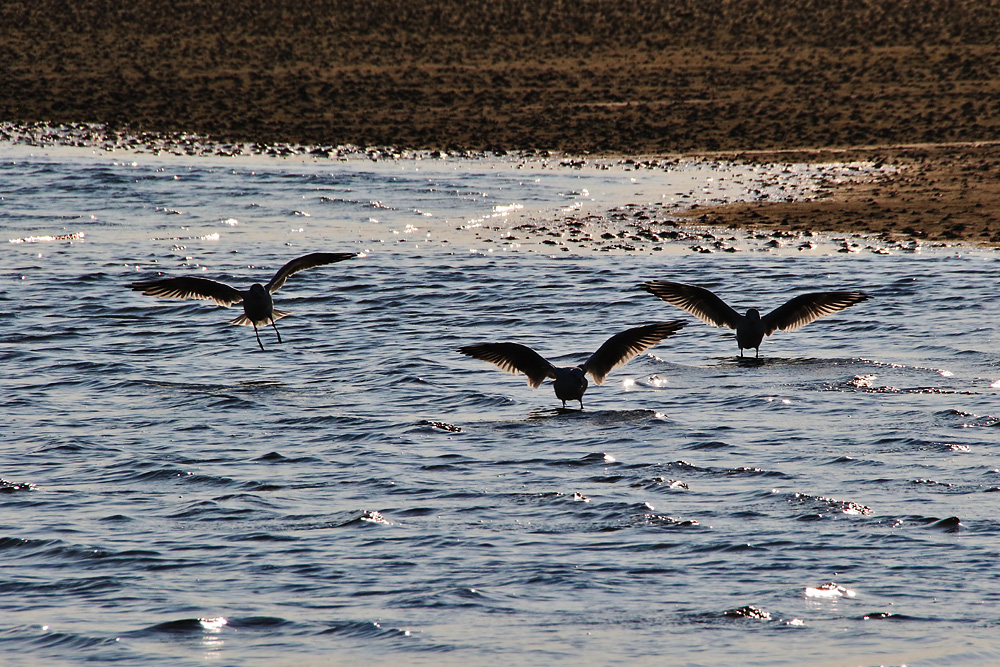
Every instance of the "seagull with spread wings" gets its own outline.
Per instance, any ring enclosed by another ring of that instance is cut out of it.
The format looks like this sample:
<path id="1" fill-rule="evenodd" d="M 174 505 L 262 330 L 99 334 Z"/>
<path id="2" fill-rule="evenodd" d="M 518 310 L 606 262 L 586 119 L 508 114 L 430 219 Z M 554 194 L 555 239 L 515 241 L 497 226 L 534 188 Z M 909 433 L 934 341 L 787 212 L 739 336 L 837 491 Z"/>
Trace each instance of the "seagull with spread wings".
<path id="1" fill-rule="evenodd" d="M 186 276 L 131 283 L 129 287 L 146 295 L 171 299 L 194 299 L 211 300 L 224 307 L 242 303 L 245 313 L 232 320 L 231 324 L 253 326 L 258 343 L 264 351 L 256 325 L 266 326 L 269 322 L 277 334 L 278 343 L 283 342 L 274 322 L 290 313 L 273 308 L 272 295 L 284 284 L 288 277 L 300 271 L 349 259 L 356 255 L 352 253 L 312 253 L 290 261 L 280 268 L 266 285 L 252 284 L 248 290 L 242 291 L 223 283 L 204 278 Z"/>
<path id="2" fill-rule="evenodd" d="M 581 365 L 558 368 L 527 346 L 512 342 L 484 343 L 460 347 L 458 351 L 467 356 L 492 363 L 508 373 L 525 373 L 529 387 L 538 388 L 546 378 L 554 379 L 553 387 L 557 398 L 561 400 L 565 409 L 567 399 L 579 401 L 581 410 L 583 406 L 582 398 L 588 386 L 586 374 L 590 374 L 596 384 L 601 385 L 610 371 L 625 364 L 634 357 L 685 327 L 682 321 L 671 321 L 632 328 L 611 337 Z"/>
<path id="3" fill-rule="evenodd" d="M 762 317 L 756 308 L 748 308 L 745 315 L 741 315 L 708 289 L 696 286 L 666 281 L 652 281 L 639 285 L 642 289 L 673 305 L 690 313 L 711 326 L 724 326 L 735 330 L 741 358 L 745 349 L 753 348 L 759 358 L 759 348 L 764 337 L 772 334 L 775 330 L 793 331 L 819 318 L 839 311 L 868 299 L 868 295 L 858 291 L 842 291 L 807 293 L 797 296 Z"/>

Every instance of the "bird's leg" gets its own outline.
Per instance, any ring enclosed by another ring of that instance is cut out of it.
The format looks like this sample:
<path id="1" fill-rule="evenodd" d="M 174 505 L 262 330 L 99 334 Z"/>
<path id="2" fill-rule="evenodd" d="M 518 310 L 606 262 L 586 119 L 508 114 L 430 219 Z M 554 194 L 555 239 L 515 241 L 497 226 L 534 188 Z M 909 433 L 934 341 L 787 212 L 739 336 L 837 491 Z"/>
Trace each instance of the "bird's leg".
<path id="1" fill-rule="evenodd" d="M 565 399 L 561 399 L 562 401 L 562 408 L 565 409 L 566 407 L 566 401 Z"/>
<path id="2" fill-rule="evenodd" d="M 578 399 L 580 404 L 580 409 L 583 410 L 583 407 L 582 398 L 580 399 Z"/>
<path id="3" fill-rule="evenodd" d="M 256 326 L 255 323 L 251 322 L 252 325 L 254 329 L 256 338 L 261 350 L 262 350 L 263 352 L 264 348 L 260 339 L 258 331 Z"/>
<path id="4" fill-rule="evenodd" d="M 281 344 L 282 342 L 280 335 L 276 327 L 274 319 L 272 317 L 271 321 L 271 324 L 275 331 L 277 335 L 278 343 Z"/>
<path id="5" fill-rule="evenodd" d="M 757 348 L 755 348 L 755 358 L 759 358 L 759 347 Z"/>

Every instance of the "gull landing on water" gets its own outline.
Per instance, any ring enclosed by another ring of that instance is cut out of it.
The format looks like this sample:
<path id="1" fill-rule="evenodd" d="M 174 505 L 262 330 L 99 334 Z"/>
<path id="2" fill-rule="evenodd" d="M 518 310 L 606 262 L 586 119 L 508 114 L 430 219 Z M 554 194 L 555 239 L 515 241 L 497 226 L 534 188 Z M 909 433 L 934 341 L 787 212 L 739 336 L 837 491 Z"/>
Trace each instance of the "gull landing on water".
<path id="1" fill-rule="evenodd" d="M 253 326 L 258 343 L 264 351 L 257 329 L 258 324 L 264 326 L 270 323 L 277 335 L 278 343 L 283 342 L 274 322 L 290 313 L 273 308 L 272 296 L 283 284 L 289 276 L 306 269 L 342 261 L 354 257 L 354 253 L 313 253 L 290 261 L 280 268 L 266 285 L 254 284 L 244 292 L 221 282 L 199 277 L 177 277 L 131 283 L 128 287 L 149 296 L 173 299 L 194 299 L 213 300 L 216 304 L 226 307 L 243 302 L 244 314 L 230 321 L 231 324 Z"/>
<path id="2" fill-rule="evenodd" d="M 457 351 L 467 356 L 494 364 L 503 370 L 512 373 L 520 372 L 526 374 L 529 387 L 538 388 L 547 377 L 554 380 L 553 387 L 557 398 L 561 400 L 565 409 L 567 399 L 579 401 L 583 409 L 582 397 L 589 385 L 585 376 L 589 373 L 597 385 L 601 385 L 609 372 L 683 328 L 686 323 L 679 321 L 671 321 L 632 328 L 611 337 L 583 364 L 570 367 L 556 367 L 527 346 L 509 342 L 476 344 L 462 347 Z"/>
<path id="3" fill-rule="evenodd" d="M 808 293 L 797 296 L 762 317 L 756 308 L 749 308 L 745 315 L 741 315 L 728 305 L 719 297 L 705 288 L 679 283 L 663 281 L 654 281 L 641 284 L 640 288 L 675 306 L 684 310 L 713 326 L 725 326 L 735 330 L 741 358 L 745 349 L 754 348 L 759 358 L 759 347 L 765 336 L 769 336 L 776 330 L 793 331 L 819 318 L 839 311 L 868 299 L 868 295 L 858 291 L 843 291 Z"/>

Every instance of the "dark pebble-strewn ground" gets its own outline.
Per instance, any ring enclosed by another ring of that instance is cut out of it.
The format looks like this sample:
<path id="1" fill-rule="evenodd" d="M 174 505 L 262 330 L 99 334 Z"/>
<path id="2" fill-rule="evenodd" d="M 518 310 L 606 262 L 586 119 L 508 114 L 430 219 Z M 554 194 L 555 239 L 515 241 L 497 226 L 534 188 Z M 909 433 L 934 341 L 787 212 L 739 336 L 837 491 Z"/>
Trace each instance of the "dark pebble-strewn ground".
<path id="1" fill-rule="evenodd" d="M 487 2 L 301 0 L 80 2 L 37 0 L 0 3 L 0 121 L 97 122 L 125 131 L 193 132 L 221 140 L 473 150 L 555 150 L 577 153 L 661 154 L 712 153 L 749 159 L 889 159 L 905 166 L 897 180 L 848 189 L 821 203 L 765 205 L 697 212 L 712 222 L 906 234 L 920 238 L 1000 243 L 1000 145 L 1000 81 L 1000 5 L 986 0 L 913 0 L 893 3 L 690 0 L 491 1 Z"/>

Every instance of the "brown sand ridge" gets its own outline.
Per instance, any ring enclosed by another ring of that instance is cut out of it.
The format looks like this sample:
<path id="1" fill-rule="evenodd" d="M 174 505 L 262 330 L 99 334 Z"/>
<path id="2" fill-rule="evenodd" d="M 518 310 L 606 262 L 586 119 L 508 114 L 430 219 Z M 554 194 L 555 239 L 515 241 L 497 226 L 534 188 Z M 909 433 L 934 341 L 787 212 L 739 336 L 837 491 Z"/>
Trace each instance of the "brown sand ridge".
<path id="1" fill-rule="evenodd" d="M 221 140 L 479 150 L 558 150 L 572 153 L 637 154 L 720 153 L 751 159 L 882 159 L 904 166 L 897 180 L 843 189 L 822 203 L 761 205 L 698 213 L 718 222 L 910 234 L 930 239 L 953 238 L 1000 243 L 1000 147 L 1000 88 L 1000 5 L 990 0 L 834 0 L 799 2 L 764 0 L 496 0 L 473 2 L 434 0 L 240 0 L 114 0 L 8 0 L 0 6 L 0 121 L 97 122 L 131 132 L 193 132 Z"/>

